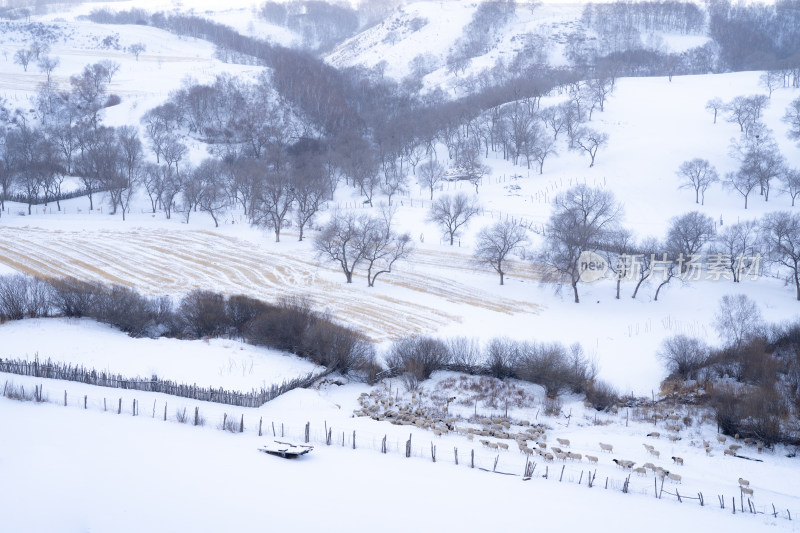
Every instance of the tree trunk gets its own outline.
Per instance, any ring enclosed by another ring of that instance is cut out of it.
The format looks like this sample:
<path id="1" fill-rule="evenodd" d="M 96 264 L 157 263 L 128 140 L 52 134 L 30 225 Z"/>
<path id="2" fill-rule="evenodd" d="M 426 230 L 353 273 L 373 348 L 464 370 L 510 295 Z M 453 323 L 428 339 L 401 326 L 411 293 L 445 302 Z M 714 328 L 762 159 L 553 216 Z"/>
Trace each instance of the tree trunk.
<path id="1" fill-rule="evenodd" d="M 574 303 L 580 303 L 578 291 L 577 286 L 577 280 L 576 280 L 571 283 L 573 289 L 574 295 Z"/>
<path id="2" fill-rule="evenodd" d="M 645 280 L 647 278 L 640 278 L 640 279 L 637 283 L 632 295 L 632 299 L 635 299 L 639 289 L 641 285 Z"/>
<path id="3" fill-rule="evenodd" d="M 657 301 L 659 293 L 662 287 L 669 283 L 669 282 L 671 278 L 668 277 L 668 279 L 664 281 L 660 284 L 659 285 L 657 289 L 654 297 L 654 301 Z"/>

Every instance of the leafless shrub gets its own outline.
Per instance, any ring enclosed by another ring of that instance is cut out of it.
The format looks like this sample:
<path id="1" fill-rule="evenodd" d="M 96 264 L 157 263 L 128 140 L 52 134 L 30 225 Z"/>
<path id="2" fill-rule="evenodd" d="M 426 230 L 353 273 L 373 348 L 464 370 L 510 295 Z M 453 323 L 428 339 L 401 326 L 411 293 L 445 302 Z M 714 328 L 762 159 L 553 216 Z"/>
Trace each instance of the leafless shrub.
<path id="1" fill-rule="evenodd" d="M 189 421 L 189 417 L 187 414 L 185 406 L 183 409 L 180 409 L 176 410 L 175 415 L 175 419 L 180 423 L 184 424 L 188 422 Z"/>
<path id="2" fill-rule="evenodd" d="M 224 297 L 220 294 L 209 291 L 195 290 L 186 295 L 182 300 L 178 311 L 180 319 L 187 334 L 194 338 L 200 338 L 210 336 L 217 336 L 224 332 L 227 328 L 226 302 Z"/>
<path id="3" fill-rule="evenodd" d="M 232 417 L 230 417 L 226 414 L 224 414 L 222 422 L 218 425 L 218 429 L 225 431 L 235 433 L 239 432 L 239 422 Z"/>
<path id="4" fill-rule="evenodd" d="M 619 400 L 619 395 L 615 388 L 606 382 L 596 379 L 587 383 L 585 387 L 585 392 L 586 398 L 593 408 L 599 411 L 603 411 L 615 405 Z"/>
<path id="5" fill-rule="evenodd" d="M 555 416 L 560 415 L 563 404 L 562 400 L 557 396 L 545 396 L 544 405 L 544 413 L 549 416 Z"/>
<path id="6" fill-rule="evenodd" d="M 410 373 L 419 381 L 427 380 L 433 372 L 444 368 L 450 361 L 450 353 L 443 341 L 428 337 L 411 337 L 393 343 L 387 361 L 387 365 L 395 375 Z"/>

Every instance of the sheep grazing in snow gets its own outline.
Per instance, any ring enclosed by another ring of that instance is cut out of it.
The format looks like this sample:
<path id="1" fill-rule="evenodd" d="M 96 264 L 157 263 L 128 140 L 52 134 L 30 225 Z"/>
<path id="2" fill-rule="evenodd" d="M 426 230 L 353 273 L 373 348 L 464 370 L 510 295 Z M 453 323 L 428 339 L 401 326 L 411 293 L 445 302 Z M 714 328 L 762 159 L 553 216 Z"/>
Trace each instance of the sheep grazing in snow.
<path id="1" fill-rule="evenodd" d="M 654 464 L 649 462 L 648 462 L 641 466 L 646 469 L 655 470 L 656 468 Z"/>
<path id="2" fill-rule="evenodd" d="M 680 436 L 671 434 L 668 437 L 670 441 L 675 442 L 679 440 L 681 440 L 681 438 Z"/>
<path id="3" fill-rule="evenodd" d="M 602 451 L 611 452 L 613 452 L 613 445 L 600 442 L 599 444 Z"/>
<path id="4" fill-rule="evenodd" d="M 589 462 L 592 463 L 597 464 L 598 462 L 598 458 L 594 456 L 588 455 L 586 457 Z"/>
<path id="5" fill-rule="evenodd" d="M 582 461 L 582 454 L 579 453 L 567 452 L 567 456 L 572 460 Z"/>
<path id="6" fill-rule="evenodd" d="M 645 443 L 645 444 L 642 445 L 649 451 L 654 449 L 654 446 L 650 445 Z"/>
<path id="7" fill-rule="evenodd" d="M 554 458 L 553 454 L 552 454 L 548 452 L 544 454 L 544 460 L 549 462 L 553 462 Z"/>
<path id="8" fill-rule="evenodd" d="M 710 456 L 711 450 L 711 448 L 707 446 L 706 448 L 705 446 L 705 451 L 707 456 Z"/>
<path id="9" fill-rule="evenodd" d="M 563 453 L 562 449 L 559 447 L 551 447 L 551 451 L 554 453 Z"/>
<path id="10" fill-rule="evenodd" d="M 546 449 L 547 445 L 546 443 L 542 442 L 537 442 L 537 446 L 541 449 Z"/>
<path id="11" fill-rule="evenodd" d="M 566 461 L 567 457 L 567 454 L 565 453 L 556 453 L 555 455 L 557 459 L 558 459 L 562 461 Z"/>
<path id="12" fill-rule="evenodd" d="M 624 469 L 632 469 L 635 464 L 635 462 L 627 460 L 617 459 L 613 459 L 613 462 L 618 466 Z"/>
<path id="13" fill-rule="evenodd" d="M 739 452 L 737 451 L 743 447 L 741 445 L 731 444 L 733 445 L 729 445 L 728 449 L 732 450 L 730 451 Z"/>
<path id="14" fill-rule="evenodd" d="M 521 449 L 522 452 L 527 455 L 531 455 L 534 453 L 532 449 L 530 447 L 526 446 L 522 446 Z"/>
<path id="15" fill-rule="evenodd" d="M 704 448 L 710 448 L 711 446 L 710 442 L 703 440 L 703 444 Z"/>
<path id="16" fill-rule="evenodd" d="M 507 443 L 497 443 L 500 449 L 507 450 L 508 450 L 509 446 Z"/>
<path id="17" fill-rule="evenodd" d="M 758 441 L 756 445 L 757 447 L 758 453 L 762 453 L 764 445 L 765 444 L 761 441 Z"/>
<path id="18" fill-rule="evenodd" d="M 659 438 L 660 438 L 660 433 L 658 432 L 652 432 L 647 434 L 648 437 Z"/>
<path id="19" fill-rule="evenodd" d="M 660 452 L 657 450 L 653 449 L 649 449 L 648 451 L 649 453 L 657 458 L 661 457 L 660 456 Z"/>
<path id="20" fill-rule="evenodd" d="M 681 479 L 682 479 L 680 475 L 668 472 L 667 475 L 667 476 L 669 479 L 678 483 L 681 483 Z"/>
<path id="21" fill-rule="evenodd" d="M 753 496 L 754 492 L 752 488 L 746 487 L 740 487 L 742 494 L 746 494 L 750 496 Z"/>
<path id="22" fill-rule="evenodd" d="M 726 437 L 723 435 L 717 435 L 716 437 L 718 441 L 718 442 L 723 443 L 727 442 L 726 441 Z"/>
<path id="23" fill-rule="evenodd" d="M 679 465 L 683 465 L 684 463 L 684 461 L 682 457 L 672 456 L 672 461 L 673 459 L 674 464 Z"/>
<path id="24" fill-rule="evenodd" d="M 633 471 L 642 476 L 646 476 L 647 474 L 647 469 L 643 467 L 638 467 L 633 470 Z"/>
<path id="25" fill-rule="evenodd" d="M 570 441 L 567 439 L 558 438 L 556 439 L 560 445 L 568 447 L 570 446 Z"/>
<path id="26" fill-rule="evenodd" d="M 749 487 L 750 483 L 749 480 L 744 479 L 740 477 L 738 480 L 739 485 L 743 487 Z"/>
<path id="27" fill-rule="evenodd" d="M 724 455 L 736 456 L 737 455 L 735 451 L 727 449 L 724 450 Z"/>

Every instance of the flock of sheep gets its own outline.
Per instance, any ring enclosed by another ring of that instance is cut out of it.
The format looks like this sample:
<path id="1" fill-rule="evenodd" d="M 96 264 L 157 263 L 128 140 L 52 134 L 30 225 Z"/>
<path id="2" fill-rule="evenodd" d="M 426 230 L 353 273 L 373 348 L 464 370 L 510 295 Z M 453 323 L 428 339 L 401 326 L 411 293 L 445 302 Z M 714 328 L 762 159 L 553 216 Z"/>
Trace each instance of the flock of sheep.
<path id="1" fill-rule="evenodd" d="M 527 420 L 513 421 L 507 416 L 480 417 L 474 416 L 468 420 L 449 413 L 449 402 L 456 398 L 450 398 L 440 405 L 428 406 L 422 400 L 422 393 L 412 392 L 410 400 L 401 399 L 399 394 L 394 398 L 378 388 L 368 393 L 362 393 L 358 399 L 360 407 L 354 411 L 354 416 L 369 417 L 377 421 L 387 421 L 396 425 L 411 425 L 432 431 L 437 436 L 453 433 L 461 434 L 471 441 L 477 436 L 479 441 L 484 447 L 494 450 L 508 450 L 513 441 L 521 453 L 529 456 L 538 455 L 544 462 L 585 460 L 592 464 L 599 464 L 599 456 L 573 451 L 569 439 L 555 438 L 557 445 L 549 445 L 547 432 L 550 428 L 543 424 L 533 424 Z M 683 477 L 673 469 L 684 466 L 684 458 L 673 455 L 670 469 L 647 462 L 636 468 L 637 462 L 613 457 L 612 462 L 618 467 L 646 477 L 650 472 L 659 479 L 680 483 Z M 664 427 L 668 432 L 667 437 L 672 443 L 681 440 L 681 416 L 671 411 L 660 416 L 666 422 Z M 725 456 L 735 456 L 744 445 L 754 446 L 761 454 L 764 444 L 750 439 L 740 439 L 736 434 L 734 443 L 723 450 Z M 653 444 L 643 443 L 646 453 L 656 459 L 661 459 L 661 453 Z M 747 480 L 739 478 L 739 486 L 742 493 L 752 497 L 753 490 Z M 611 454 L 615 450 L 612 444 L 600 442 L 598 451 Z M 704 439 L 703 443 L 707 456 L 712 453 L 712 444 Z M 650 439 L 660 439 L 662 434 L 656 430 L 646 434 Z M 718 443 L 724 445 L 728 439 L 722 435 L 717 435 Z"/>

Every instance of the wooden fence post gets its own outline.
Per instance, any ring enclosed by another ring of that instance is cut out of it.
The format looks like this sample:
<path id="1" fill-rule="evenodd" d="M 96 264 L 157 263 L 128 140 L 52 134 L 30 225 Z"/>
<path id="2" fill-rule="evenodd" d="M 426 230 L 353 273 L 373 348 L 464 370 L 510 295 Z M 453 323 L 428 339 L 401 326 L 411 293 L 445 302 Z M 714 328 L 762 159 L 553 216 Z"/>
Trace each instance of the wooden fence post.
<path id="1" fill-rule="evenodd" d="M 356 449 L 356 431 L 354 430 L 353 432 L 352 447 L 354 449 Z"/>
<path id="2" fill-rule="evenodd" d="M 458 451 L 457 447 L 454 447 L 454 450 L 455 464 L 458 465 Z"/>
<path id="3" fill-rule="evenodd" d="M 67 392 L 65 388 L 64 395 L 64 406 L 67 406 Z"/>
<path id="4" fill-rule="evenodd" d="M 471 452 L 471 468 L 474 468 L 474 449 L 472 449 Z"/>
<path id="5" fill-rule="evenodd" d="M 165 402 L 164 411 L 163 420 L 166 421 L 167 419 L 167 402 Z"/>
<path id="6" fill-rule="evenodd" d="M 240 422 L 239 431 L 241 433 L 243 433 L 244 429 L 243 415 L 242 413 Z"/>
<path id="7" fill-rule="evenodd" d="M 88 395 L 84 395 L 84 408 L 86 411 L 87 407 L 88 399 Z"/>
<path id="8" fill-rule="evenodd" d="M 262 435 L 262 429 L 263 417 L 260 417 L 259 421 L 259 425 L 258 436 L 261 437 Z"/>
<path id="9" fill-rule="evenodd" d="M 121 414 L 122 400 L 121 396 L 119 399 L 118 406 L 118 414 Z"/>

